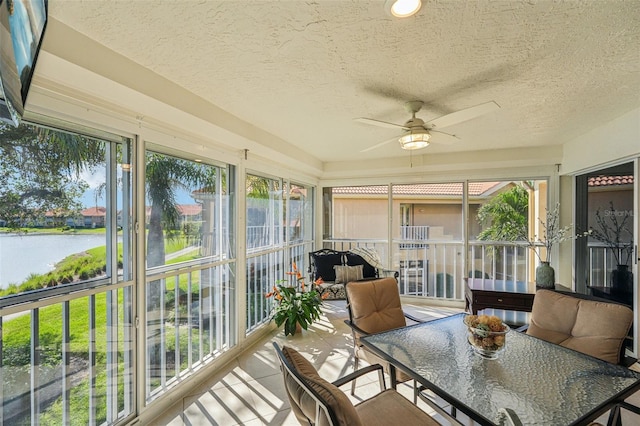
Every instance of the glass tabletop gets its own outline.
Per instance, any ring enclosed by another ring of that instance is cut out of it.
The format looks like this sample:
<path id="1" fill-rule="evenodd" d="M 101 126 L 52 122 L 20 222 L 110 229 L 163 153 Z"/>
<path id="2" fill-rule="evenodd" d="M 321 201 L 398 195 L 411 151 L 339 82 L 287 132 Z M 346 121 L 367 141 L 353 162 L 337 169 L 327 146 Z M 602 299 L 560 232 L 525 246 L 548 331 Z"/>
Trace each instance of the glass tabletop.
<path id="1" fill-rule="evenodd" d="M 505 348 L 495 360 L 485 359 L 473 351 L 467 339 L 467 329 L 463 322 L 464 313 L 365 337 L 361 340 L 366 346 L 415 378 L 421 383 L 479 422 L 489 424 L 498 422 L 500 408 L 511 408 L 525 425 L 561 424 L 566 425 L 581 423 L 611 404 L 612 400 L 628 396 L 640 388 L 640 374 L 621 366 L 610 364 L 569 349 L 514 331 L 507 333 Z"/>

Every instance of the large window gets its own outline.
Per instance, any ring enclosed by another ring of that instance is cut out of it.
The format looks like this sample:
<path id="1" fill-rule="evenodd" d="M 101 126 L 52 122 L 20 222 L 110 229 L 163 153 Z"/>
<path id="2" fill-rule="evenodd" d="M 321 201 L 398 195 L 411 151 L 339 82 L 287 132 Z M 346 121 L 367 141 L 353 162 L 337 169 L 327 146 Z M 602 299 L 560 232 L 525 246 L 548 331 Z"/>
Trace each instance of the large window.
<path id="1" fill-rule="evenodd" d="M 235 278 L 235 260 L 232 256 L 233 226 L 233 186 L 229 183 L 233 178 L 233 167 L 205 164 L 147 150 L 145 179 L 146 195 L 146 258 L 147 262 L 146 297 L 146 396 L 148 400 L 155 398 L 181 379 L 193 373 L 195 368 L 235 344 Z"/>
<path id="2" fill-rule="evenodd" d="M 292 270 L 293 261 L 297 266 L 299 271 L 307 271 L 307 253 L 313 249 L 313 188 L 304 185 L 288 182 L 280 179 L 248 174 L 246 178 L 246 213 L 247 221 L 246 230 L 247 240 L 246 245 L 247 267 L 247 331 L 251 331 L 261 324 L 268 320 L 272 304 L 272 299 L 266 299 L 265 294 L 269 292 L 277 281 L 285 278 L 285 272 Z"/>
<path id="3" fill-rule="evenodd" d="M 507 181 L 481 182 L 469 182 L 469 214 L 470 218 L 469 241 L 469 277 L 507 283 L 519 283 L 533 290 L 531 283 L 535 282 L 535 270 L 542 260 L 546 260 L 545 248 L 540 244 L 532 249 L 525 241 L 545 240 L 548 185 L 546 180 L 509 180 Z"/>
<path id="4" fill-rule="evenodd" d="M 400 292 L 407 295 L 460 300 L 464 298 L 464 278 L 497 280 L 529 283 L 533 282 L 537 256 L 527 245 L 526 240 L 540 234 L 540 218 L 544 220 L 547 203 L 547 180 L 494 181 L 430 183 L 381 186 L 356 186 L 323 188 L 323 211 L 324 217 L 323 246 L 345 251 L 358 245 L 376 249 L 386 268 L 398 272 Z M 544 257 L 543 247 L 537 249 Z"/>
<path id="5" fill-rule="evenodd" d="M 17 128 L 0 124 L 0 285 L 0 397 L 2 401 L 0 417 L 6 424 L 70 424 L 72 419 L 79 424 L 114 422 L 133 413 L 133 358 L 132 215 L 131 140 L 107 134 L 85 134 L 66 132 L 24 123 Z"/>
<path id="6" fill-rule="evenodd" d="M 461 297 L 460 293 L 456 294 L 455 282 L 461 281 L 463 270 L 463 185 L 460 181 L 442 184 L 393 185 L 393 213 L 399 217 L 393 222 L 399 224 L 393 231 L 397 262 L 400 278 L 401 290 L 403 294 L 455 299 Z"/>

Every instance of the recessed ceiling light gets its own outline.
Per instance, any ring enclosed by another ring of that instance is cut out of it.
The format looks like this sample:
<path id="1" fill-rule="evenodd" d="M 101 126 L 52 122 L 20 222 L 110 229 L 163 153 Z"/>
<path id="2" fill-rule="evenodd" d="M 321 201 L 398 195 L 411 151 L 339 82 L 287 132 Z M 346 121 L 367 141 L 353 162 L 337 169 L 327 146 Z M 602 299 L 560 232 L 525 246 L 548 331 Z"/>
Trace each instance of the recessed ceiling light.
<path id="1" fill-rule="evenodd" d="M 420 9 L 422 4 L 421 0 L 385 0 L 385 10 L 392 16 L 400 18 L 409 17 L 417 13 Z"/>

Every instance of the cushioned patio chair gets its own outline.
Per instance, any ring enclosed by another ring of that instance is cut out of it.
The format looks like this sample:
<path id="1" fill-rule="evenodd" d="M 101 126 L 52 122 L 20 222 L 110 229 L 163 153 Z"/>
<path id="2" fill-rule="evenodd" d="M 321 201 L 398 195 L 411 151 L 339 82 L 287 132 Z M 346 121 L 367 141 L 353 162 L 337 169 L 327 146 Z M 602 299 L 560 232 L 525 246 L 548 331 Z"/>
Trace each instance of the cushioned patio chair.
<path id="1" fill-rule="evenodd" d="M 623 344 L 633 323 L 633 311 L 626 306 L 616 303 L 611 303 L 603 301 L 589 300 L 549 290 L 537 290 L 532 309 L 530 325 L 526 329 L 526 334 L 584 353 L 611 363 L 618 364 L 623 360 L 624 350 Z"/>
<path id="2" fill-rule="evenodd" d="M 344 321 L 352 330 L 354 345 L 354 370 L 358 370 L 360 358 L 371 364 L 381 364 L 387 373 L 389 372 L 388 363 L 364 347 L 360 342 L 360 337 L 393 329 L 407 326 L 406 318 L 418 323 L 422 321 L 404 312 L 401 303 L 397 280 L 391 277 L 362 281 L 355 281 L 347 283 L 345 287 L 349 319 Z M 410 377 L 396 369 L 396 381 L 400 382 L 409 381 Z M 355 391 L 356 382 L 355 379 L 352 383 L 352 396 Z"/>
<path id="3" fill-rule="evenodd" d="M 361 375 L 375 371 L 381 371 L 381 365 L 369 366 L 333 382 L 329 382 L 320 377 L 313 365 L 294 349 L 285 346 L 281 349 L 274 341 L 273 344 L 281 364 L 286 392 L 293 412 L 301 425 L 341 426 L 378 425 L 388 425 L 401 424 L 405 426 L 418 426 L 441 425 L 437 421 L 394 390 L 385 388 L 383 378 L 380 392 L 370 398 L 359 403 L 354 406 L 346 395 L 338 387 Z"/>
<path id="4" fill-rule="evenodd" d="M 390 372 L 389 363 L 370 351 L 360 343 L 360 337 L 407 326 L 407 319 L 415 323 L 419 323 L 423 321 L 405 312 L 402 307 L 397 280 L 392 277 L 385 278 L 348 282 L 345 287 L 348 313 L 350 318 L 344 322 L 352 329 L 354 344 L 354 370 L 358 370 L 361 359 L 370 364 L 381 364 L 386 372 Z M 443 417 L 455 417 L 456 411 L 453 407 L 450 414 L 438 405 L 436 401 L 424 392 L 425 388 L 413 380 L 413 401 L 416 405 L 418 397 L 430 406 Z M 413 379 L 400 370 L 396 368 L 395 381 L 392 377 L 392 382 L 405 382 Z M 356 381 L 355 378 L 352 382 L 351 395 L 355 394 Z"/>

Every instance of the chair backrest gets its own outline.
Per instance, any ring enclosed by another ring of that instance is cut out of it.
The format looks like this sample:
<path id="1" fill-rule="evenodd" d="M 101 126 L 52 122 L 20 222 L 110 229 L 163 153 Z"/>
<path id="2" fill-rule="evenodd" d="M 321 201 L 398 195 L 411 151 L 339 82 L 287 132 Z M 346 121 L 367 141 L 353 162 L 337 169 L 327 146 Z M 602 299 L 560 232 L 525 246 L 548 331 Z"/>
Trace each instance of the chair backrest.
<path id="1" fill-rule="evenodd" d="M 612 363 L 620 363 L 623 344 L 633 322 L 633 310 L 621 304 L 590 300 L 574 297 L 549 290 L 538 290 L 535 296 L 532 311 L 531 322 L 527 330 L 527 334 L 564 346 Z"/>
<path id="2" fill-rule="evenodd" d="M 281 349 L 277 343 L 273 342 L 274 347 L 281 364 L 286 392 L 293 412 L 300 423 L 304 425 L 330 426 L 335 425 L 345 426 L 362 425 L 360 418 L 348 397 L 333 384 L 321 378 L 312 364 L 299 353 L 290 347 L 285 346 Z"/>
<path id="3" fill-rule="evenodd" d="M 359 328 L 368 333 L 375 333 L 406 326 L 406 320 L 402 308 L 397 282 L 395 278 L 388 277 L 364 281 L 355 281 L 346 284 L 345 288 L 350 321 Z"/>

